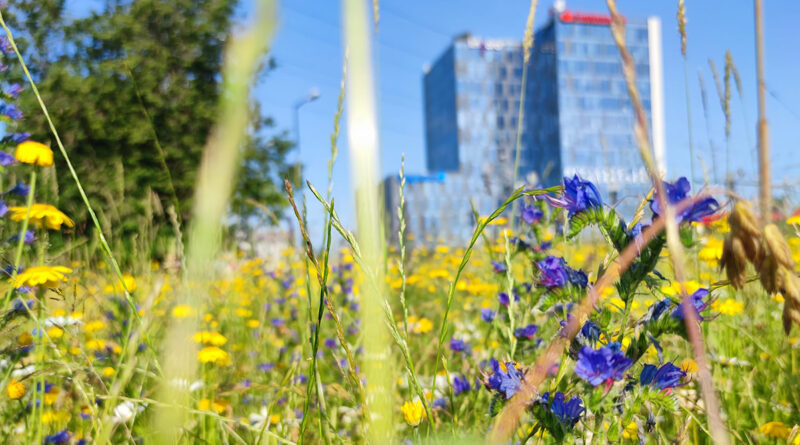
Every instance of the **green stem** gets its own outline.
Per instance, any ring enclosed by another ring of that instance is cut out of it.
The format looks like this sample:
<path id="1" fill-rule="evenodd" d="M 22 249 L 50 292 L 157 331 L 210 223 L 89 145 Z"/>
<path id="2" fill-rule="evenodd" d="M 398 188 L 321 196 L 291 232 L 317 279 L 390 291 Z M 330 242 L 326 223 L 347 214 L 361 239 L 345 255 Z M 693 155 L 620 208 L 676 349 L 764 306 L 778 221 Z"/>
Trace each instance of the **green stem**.
<path id="1" fill-rule="evenodd" d="M 6 307 L 15 288 L 13 283 L 17 275 L 21 260 L 22 253 L 24 246 L 25 234 L 27 231 L 29 224 L 31 208 L 32 207 L 36 184 L 37 172 L 36 168 L 34 167 L 31 172 L 29 181 L 30 187 L 27 197 L 26 203 L 27 211 L 18 235 L 19 237 L 15 253 L 14 265 L 11 274 L 11 280 L 12 284 L 5 295 L 1 309 Z"/>

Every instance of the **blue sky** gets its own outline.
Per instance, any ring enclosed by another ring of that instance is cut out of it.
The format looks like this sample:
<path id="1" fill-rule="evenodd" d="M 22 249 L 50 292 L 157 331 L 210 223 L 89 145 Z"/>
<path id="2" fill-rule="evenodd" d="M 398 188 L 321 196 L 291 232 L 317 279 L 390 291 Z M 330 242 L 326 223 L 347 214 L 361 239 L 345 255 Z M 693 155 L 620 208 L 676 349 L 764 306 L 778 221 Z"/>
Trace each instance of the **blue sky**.
<path id="1" fill-rule="evenodd" d="M 481 37 L 522 39 L 529 2 L 520 0 L 479 1 L 382 0 L 379 27 L 375 47 L 383 175 L 398 171 L 401 153 L 405 153 L 407 172 L 424 173 L 424 133 L 422 91 L 422 67 L 436 59 L 455 35 L 467 31 Z M 335 1 L 296 0 L 280 3 L 280 27 L 271 52 L 278 66 L 255 91 L 265 111 L 275 117 L 279 125 L 292 130 L 292 105 L 313 88 L 318 88 L 322 97 L 302 108 L 300 119 L 301 158 L 311 182 L 322 187 L 327 181 L 327 163 L 342 61 L 340 4 Z M 712 58 L 721 74 L 726 50 L 730 50 L 742 78 L 743 102 L 735 92 L 732 97 L 731 162 L 734 168 L 746 172 L 745 184 L 753 182 L 756 108 L 756 94 L 753 8 L 751 0 L 687 2 L 688 57 L 692 126 L 695 151 L 710 165 L 709 137 L 701 105 L 698 70 L 702 71 L 708 93 L 710 137 L 719 154 L 718 162 L 722 171 L 725 142 L 723 116 L 707 59 Z M 766 78 L 769 91 L 767 110 L 770 122 L 774 183 L 800 180 L 800 159 L 792 156 L 800 128 L 800 92 L 794 81 L 800 77 L 800 63 L 788 53 L 787 42 L 796 41 L 796 28 L 800 13 L 800 1 L 765 1 L 766 45 Z M 624 15 L 640 18 L 652 16 L 661 17 L 664 61 L 666 138 L 669 176 L 689 175 L 689 158 L 683 62 L 675 17 L 677 1 L 649 1 L 619 0 L 618 8 Z M 340 138 L 342 152 L 334 171 L 334 192 L 339 210 L 347 222 L 353 221 L 345 135 Z M 569 9 L 605 12 L 605 1 L 571 0 L 566 3 Z M 540 1 L 536 16 L 536 27 L 546 22 L 551 2 Z"/>
<path id="2" fill-rule="evenodd" d="M 380 0 L 380 26 L 373 45 L 377 82 L 382 174 L 397 172 L 402 152 L 406 157 L 406 172 L 424 173 L 424 134 L 422 88 L 422 68 L 436 59 L 455 35 L 465 32 L 488 38 L 522 39 L 529 2 L 524 0 L 436 0 Z M 265 113 L 274 117 L 278 126 L 292 133 L 292 105 L 315 87 L 322 97 L 302 108 L 300 118 L 300 156 L 309 180 L 319 188 L 325 188 L 332 130 L 343 60 L 340 2 L 333 0 L 296 0 L 279 2 L 279 28 L 270 54 L 279 66 L 262 80 L 254 92 Z M 721 72 L 726 50 L 730 50 L 743 80 L 743 102 L 735 91 L 732 97 L 731 153 L 733 167 L 747 173 L 744 183 L 752 183 L 755 169 L 753 149 L 755 145 L 756 95 L 753 7 L 751 0 L 687 1 L 688 59 L 694 151 L 710 165 L 709 137 L 724 160 L 724 119 L 707 60 L 711 57 Z M 770 123 L 774 182 L 793 181 L 796 187 L 800 174 L 800 158 L 792 156 L 800 128 L 800 91 L 795 80 L 800 78 L 800 65 L 789 42 L 797 42 L 797 23 L 800 18 L 800 2 L 793 0 L 772 0 L 765 2 L 767 111 Z M 662 19 L 667 160 L 671 178 L 689 174 L 689 161 L 683 62 L 675 17 L 678 0 L 662 1 L 619 0 L 618 8 L 625 15 L 638 18 L 656 16 Z M 340 155 L 334 170 L 334 188 L 338 210 L 348 225 L 354 220 L 350 185 L 345 126 L 340 137 Z M 606 12 L 604 0 L 567 0 L 568 9 Z M 710 132 L 706 131 L 697 72 L 702 71 L 708 92 Z M 536 27 L 546 22 L 552 2 L 541 0 L 536 15 Z M 312 205 L 309 212 L 312 227 L 318 226 L 323 212 Z M 73 1 L 79 10 L 97 1 L 93 0 Z M 244 16 L 251 7 L 245 1 Z"/>

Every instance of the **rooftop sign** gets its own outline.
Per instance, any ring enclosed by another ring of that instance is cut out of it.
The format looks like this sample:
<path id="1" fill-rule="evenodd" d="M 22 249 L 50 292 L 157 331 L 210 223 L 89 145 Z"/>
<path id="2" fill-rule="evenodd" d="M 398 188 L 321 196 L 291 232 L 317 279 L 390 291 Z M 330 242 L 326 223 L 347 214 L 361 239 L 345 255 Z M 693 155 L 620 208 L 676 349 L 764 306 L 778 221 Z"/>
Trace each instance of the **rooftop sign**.
<path id="1" fill-rule="evenodd" d="M 611 16 L 609 15 L 593 13 L 588 13 L 566 10 L 565 10 L 558 15 L 560 20 L 565 23 L 574 23 L 600 25 L 610 25 L 612 20 Z"/>

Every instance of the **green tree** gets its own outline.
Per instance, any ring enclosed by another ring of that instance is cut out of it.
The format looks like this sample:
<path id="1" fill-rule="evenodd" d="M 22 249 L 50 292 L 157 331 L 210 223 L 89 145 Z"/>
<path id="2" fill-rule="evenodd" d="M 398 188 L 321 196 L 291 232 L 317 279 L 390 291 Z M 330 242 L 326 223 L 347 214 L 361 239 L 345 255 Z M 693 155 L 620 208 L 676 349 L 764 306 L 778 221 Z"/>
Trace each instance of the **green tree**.
<path id="1" fill-rule="evenodd" d="M 153 206 L 174 206 L 184 222 L 190 215 L 196 173 L 206 140 L 216 119 L 224 50 L 232 29 L 238 0 L 107 0 L 102 8 L 83 17 L 69 17 L 64 0 L 12 0 L 4 13 L 20 37 L 21 46 L 55 123 L 91 201 L 101 208 L 104 219 L 118 237 L 141 229 L 143 215 L 153 215 Z M 246 218 L 264 211 L 278 216 L 285 205 L 280 183 L 295 170 L 285 159 L 292 146 L 283 133 L 275 133 L 272 120 L 262 115 L 254 103 L 251 132 L 243 148 L 243 167 L 231 209 Z M 88 216 L 79 201 L 76 187 L 59 158 L 59 205 L 73 216 L 81 230 Z M 50 141 L 49 129 L 33 97 L 27 93 L 21 105 L 27 116 L 23 127 L 37 140 Z M 273 67 L 269 62 L 262 71 Z"/>

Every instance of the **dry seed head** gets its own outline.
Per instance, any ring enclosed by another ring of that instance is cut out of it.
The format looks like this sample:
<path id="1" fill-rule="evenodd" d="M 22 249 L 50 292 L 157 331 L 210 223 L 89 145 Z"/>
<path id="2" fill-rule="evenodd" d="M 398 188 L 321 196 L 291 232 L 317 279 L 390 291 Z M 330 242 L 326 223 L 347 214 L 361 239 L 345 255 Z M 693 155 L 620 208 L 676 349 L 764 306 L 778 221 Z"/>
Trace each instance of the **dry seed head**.
<path id="1" fill-rule="evenodd" d="M 783 295 L 785 299 L 782 319 L 785 332 L 788 336 L 793 322 L 800 327 L 800 280 L 791 270 L 783 269 L 784 276 L 783 279 L 784 284 L 783 289 Z"/>
<path id="2" fill-rule="evenodd" d="M 740 239 L 730 236 L 724 241 L 723 248 L 723 252 L 720 261 L 720 268 L 725 270 L 728 278 L 734 288 L 740 289 L 744 286 L 746 279 L 745 273 L 747 264 L 747 255 Z"/>
<path id="3" fill-rule="evenodd" d="M 678 5 L 677 17 L 679 32 L 681 36 L 681 51 L 683 56 L 686 57 L 686 43 L 687 39 L 686 26 L 687 21 L 685 13 L 685 9 L 684 0 L 679 0 Z"/>
<path id="4" fill-rule="evenodd" d="M 764 236 L 765 246 L 768 251 L 767 254 L 773 256 L 780 265 L 787 269 L 792 270 L 794 269 L 794 262 L 791 255 L 791 252 L 783 236 L 777 226 L 770 224 L 764 228 Z"/>
<path id="5" fill-rule="evenodd" d="M 734 208 L 730 215 L 728 220 L 732 233 L 744 232 L 747 236 L 756 238 L 761 235 L 757 218 L 755 216 L 749 203 L 739 201 L 734 206 Z"/>

